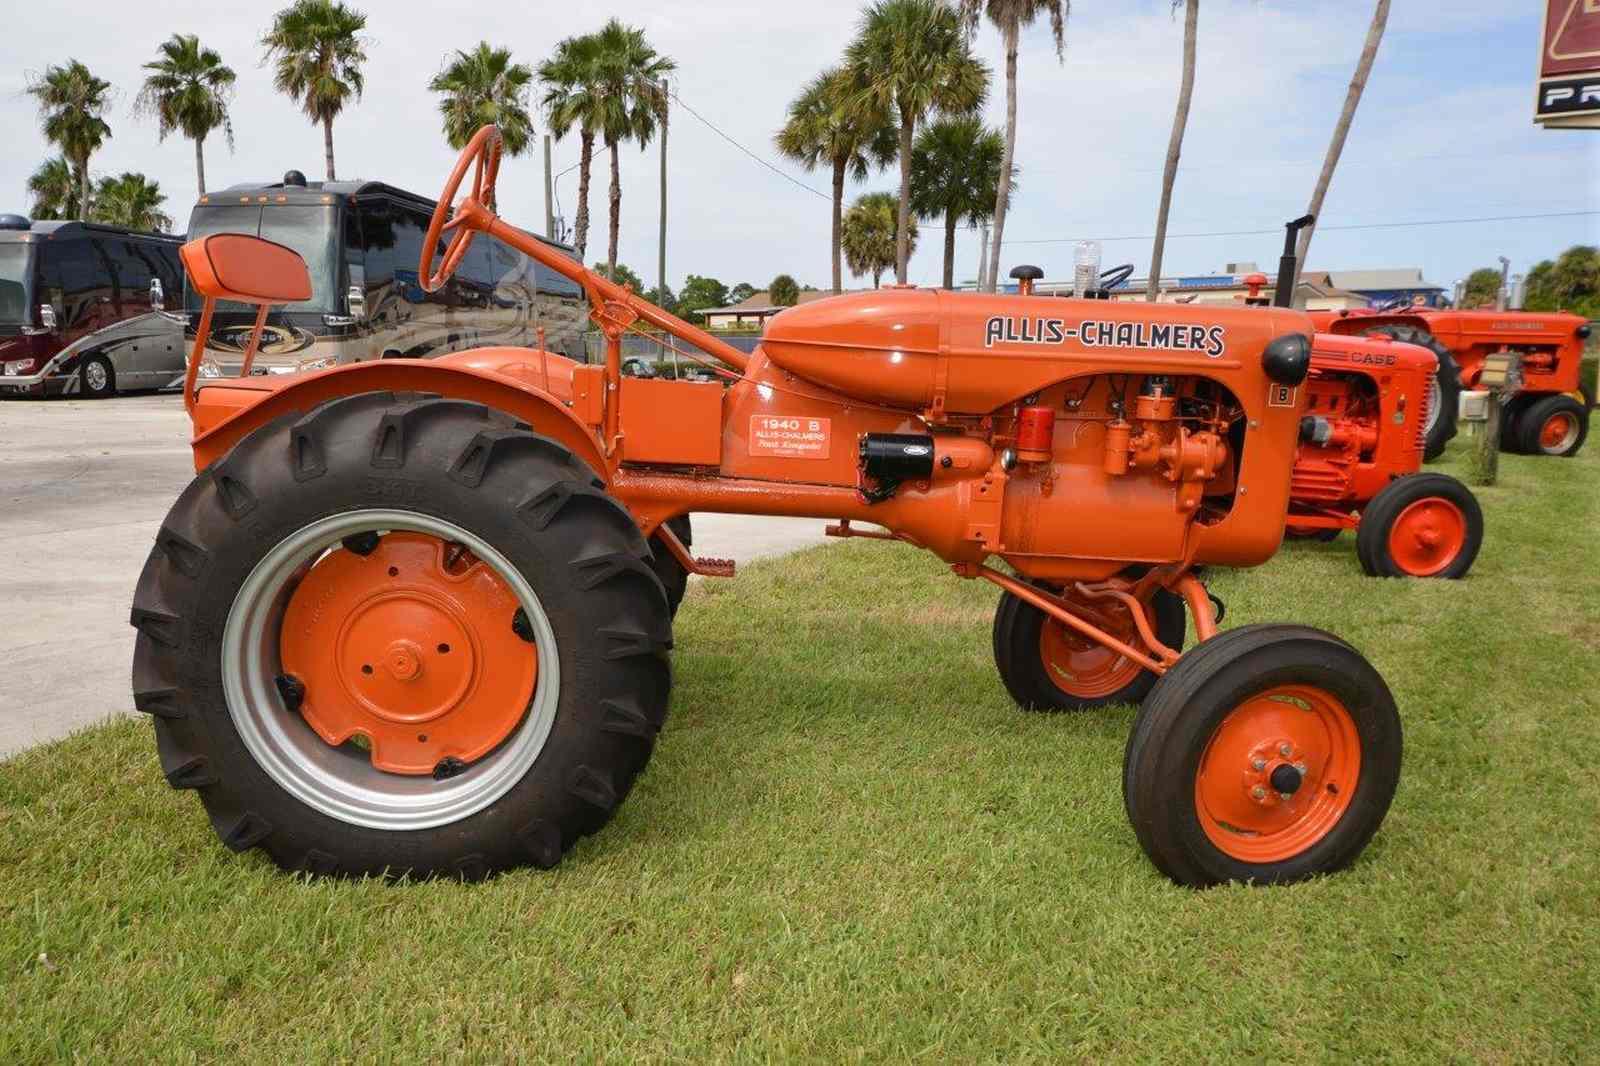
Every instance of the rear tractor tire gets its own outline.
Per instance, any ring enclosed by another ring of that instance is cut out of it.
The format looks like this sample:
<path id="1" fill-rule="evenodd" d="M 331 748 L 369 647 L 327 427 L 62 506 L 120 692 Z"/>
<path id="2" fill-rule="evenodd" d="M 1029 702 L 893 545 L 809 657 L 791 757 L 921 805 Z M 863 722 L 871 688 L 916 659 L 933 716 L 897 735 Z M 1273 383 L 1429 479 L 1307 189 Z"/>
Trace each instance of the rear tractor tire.
<path id="1" fill-rule="evenodd" d="M 1482 545 L 1484 525 L 1481 509 L 1472 491 L 1460 481 L 1447 475 L 1427 473 L 1403 477 L 1384 487 L 1365 507 L 1357 534 L 1357 556 L 1365 572 L 1372 577 L 1423 577 L 1459 579 L 1469 571 Z"/>
<path id="2" fill-rule="evenodd" d="M 1125 752 L 1123 791 L 1127 813 L 1142 847 L 1156 867 L 1178 884 L 1197 888 L 1227 882 L 1287 884 L 1351 865 L 1379 828 L 1396 790 L 1401 765 L 1402 729 L 1392 696 L 1380 675 L 1349 645 L 1325 632 L 1294 625 L 1252 625 L 1225 632 L 1195 647 L 1155 683 L 1137 718 Z"/>
<path id="3" fill-rule="evenodd" d="M 1451 351 L 1428 331 L 1410 326 L 1383 326 L 1374 331 L 1394 340 L 1427 348 L 1437 356 L 1438 364 L 1434 380 L 1435 388 L 1430 391 L 1430 407 L 1424 429 L 1424 459 L 1431 462 L 1442 454 L 1448 442 L 1457 435 L 1459 398 L 1462 388 L 1459 368 Z"/>
<path id="4" fill-rule="evenodd" d="M 1026 711 L 1080 711 L 1115 705 L 1138 704 L 1156 682 L 1156 675 L 1118 653 L 1081 636 L 1032 605 L 1006 591 L 997 605 L 992 632 L 994 658 L 1003 684 L 1016 703 Z M 1182 598 L 1165 589 L 1157 589 L 1146 609 L 1151 626 L 1160 641 L 1175 650 L 1183 648 L 1188 617 Z M 1108 615 L 1112 634 L 1137 647 L 1139 643 L 1134 621 L 1120 602 L 1105 600 L 1094 602 L 1094 609 Z"/>
<path id="5" fill-rule="evenodd" d="M 561 445 L 478 404 L 408 394 L 368 393 L 337 399 L 257 429 L 191 483 L 168 514 L 140 577 L 131 619 L 138 632 L 133 667 L 135 706 L 152 715 L 162 771 L 173 788 L 196 790 L 219 837 L 235 851 L 261 846 L 283 869 L 329 875 L 442 876 L 472 880 L 518 865 L 553 866 L 575 841 L 607 823 L 650 757 L 668 705 L 670 624 L 666 598 L 639 529 L 589 468 Z"/>
<path id="6" fill-rule="evenodd" d="M 1566 457 L 1574 456 L 1583 446 L 1589 426 L 1589 412 L 1585 405 L 1567 394 L 1545 396 L 1528 403 L 1517 419 L 1517 435 L 1519 450 L 1527 454 Z"/>

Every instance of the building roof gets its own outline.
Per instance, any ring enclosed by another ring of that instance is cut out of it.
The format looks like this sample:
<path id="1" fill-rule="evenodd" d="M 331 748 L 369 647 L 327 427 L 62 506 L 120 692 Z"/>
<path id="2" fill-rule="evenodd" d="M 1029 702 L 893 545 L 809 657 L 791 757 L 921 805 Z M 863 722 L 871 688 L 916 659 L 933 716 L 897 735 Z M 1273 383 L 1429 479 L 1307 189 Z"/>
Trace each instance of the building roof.
<path id="1" fill-rule="evenodd" d="M 1426 290 L 1444 292 L 1444 287 L 1425 280 L 1419 268 L 1381 268 L 1377 269 L 1327 272 L 1334 284 L 1340 288 L 1356 292 L 1402 290 Z"/>

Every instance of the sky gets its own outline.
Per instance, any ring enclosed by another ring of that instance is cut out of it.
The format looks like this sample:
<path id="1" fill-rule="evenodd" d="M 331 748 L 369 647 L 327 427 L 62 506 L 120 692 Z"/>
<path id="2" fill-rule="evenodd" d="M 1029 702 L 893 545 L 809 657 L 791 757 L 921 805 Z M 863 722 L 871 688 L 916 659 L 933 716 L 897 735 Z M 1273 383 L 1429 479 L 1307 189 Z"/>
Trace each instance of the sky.
<path id="1" fill-rule="evenodd" d="M 419 0 L 352 1 L 369 15 L 365 95 L 334 124 L 337 171 L 436 196 L 455 155 L 444 143 L 428 81 L 453 52 L 487 40 L 534 66 L 565 36 L 589 32 L 613 14 L 645 31 L 655 48 L 677 61 L 674 92 L 700 119 L 675 106 L 669 136 L 668 280 L 676 290 L 688 272 L 761 286 L 781 272 L 820 288 L 829 284 L 827 172 L 806 173 L 771 147 L 787 104 L 809 77 L 839 59 L 861 16 L 859 0 L 561 3 L 477 4 L 455 9 Z M 1394 0 L 1389 28 L 1323 213 L 1309 266 L 1328 271 L 1413 266 L 1444 287 L 1505 255 L 1517 272 L 1576 243 L 1600 244 L 1600 131 L 1542 131 L 1530 121 L 1542 4 L 1521 0 Z M 1239 260 L 1275 267 L 1284 221 L 1304 212 L 1371 18 L 1367 0 L 1201 0 L 1195 95 L 1175 193 L 1164 274 L 1205 274 Z M 1180 68 L 1182 24 L 1166 0 L 1078 1 L 1069 21 L 1063 62 L 1042 23 L 1026 32 L 1019 60 L 1018 188 L 1007 223 L 1004 267 L 1033 262 L 1050 277 L 1069 276 L 1076 239 L 1105 238 L 1104 262 L 1147 266 Z M 168 0 L 152 5 L 87 0 L 68 17 L 51 4 L 19 4 L 0 43 L 0 211 L 26 211 L 25 178 L 49 153 L 25 85 L 48 65 L 76 57 L 116 86 L 111 139 L 90 163 L 94 174 L 139 171 L 158 181 L 181 228 L 196 195 L 192 145 L 176 135 L 160 142 L 153 121 L 131 114 L 144 64 L 173 32 L 196 33 L 238 72 L 232 152 L 219 136 L 206 143 L 208 185 L 275 179 L 291 167 L 322 178 L 322 134 L 272 84 L 258 45 L 274 6 Z M 620 258 L 655 285 L 659 212 L 657 148 L 623 148 Z M 501 214 L 530 230 L 544 226 L 542 152 L 537 148 L 501 167 Z M 1003 54 L 997 32 L 985 23 L 974 46 L 995 73 L 984 115 L 997 128 L 1005 121 Z M 909 273 L 915 283 L 936 284 L 941 276 L 942 223 L 927 222 Z M 591 199 L 590 261 L 605 254 L 607 172 L 598 158 Z M 955 248 L 957 280 L 976 276 L 978 237 L 963 230 Z M 574 216 L 577 174 L 568 170 L 555 182 L 563 215 Z M 891 169 L 852 186 L 848 196 L 898 186 Z M 577 162 L 576 136 L 554 145 L 557 172 Z M 761 166 L 729 139 L 783 172 Z"/>

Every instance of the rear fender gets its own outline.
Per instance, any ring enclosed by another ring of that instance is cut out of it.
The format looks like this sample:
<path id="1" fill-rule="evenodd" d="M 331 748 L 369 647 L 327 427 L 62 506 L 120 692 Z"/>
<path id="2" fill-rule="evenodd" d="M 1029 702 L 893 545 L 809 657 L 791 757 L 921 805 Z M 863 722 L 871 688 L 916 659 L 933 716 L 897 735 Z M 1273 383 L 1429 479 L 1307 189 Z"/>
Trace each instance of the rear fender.
<path id="1" fill-rule="evenodd" d="M 204 470 L 250 433 L 284 414 L 309 410 L 330 399 L 373 391 L 427 393 L 484 404 L 526 423 L 537 432 L 563 444 L 609 483 L 612 473 L 593 430 L 570 412 L 560 393 L 570 393 L 572 361 L 551 355 L 545 368 L 536 354 L 521 350 L 497 371 L 484 351 L 433 360 L 394 359 L 360 363 L 305 374 L 260 376 L 212 384 L 202 389 L 194 411 L 193 453 L 196 471 Z"/>

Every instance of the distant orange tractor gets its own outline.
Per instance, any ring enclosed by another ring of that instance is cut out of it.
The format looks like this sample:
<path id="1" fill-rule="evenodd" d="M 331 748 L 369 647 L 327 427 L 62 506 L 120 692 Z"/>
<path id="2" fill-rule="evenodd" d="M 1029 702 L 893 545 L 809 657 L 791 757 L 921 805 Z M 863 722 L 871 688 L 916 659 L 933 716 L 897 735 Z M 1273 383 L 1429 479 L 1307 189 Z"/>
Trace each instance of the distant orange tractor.
<path id="1" fill-rule="evenodd" d="M 956 574 L 1000 587 L 994 654 L 1009 689 L 1027 707 L 1070 708 L 1143 700 L 1125 755 L 1122 793 L 1137 839 L 1158 868 L 1180 884 L 1291 881 L 1349 865 L 1380 826 L 1399 779 L 1402 726 L 1386 683 L 1348 642 L 1302 625 L 1249 625 L 1223 632 L 1197 566 L 1253 566 L 1273 556 L 1283 535 L 1310 368 L 1310 319 L 1288 309 L 1210 309 L 1035 297 L 1027 269 L 1020 296 L 898 289 L 821 300 L 779 314 L 750 356 L 678 320 L 494 216 L 500 135 L 485 126 L 463 152 L 439 201 L 418 273 L 430 291 L 447 281 L 477 232 L 487 232 L 579 283 L 608 342 L 604 365 L 583 365 L 538 349 L 491 348 L 429 361 L 394 359 L 298 375 L 187 382 L 198 474 L 166 518 L 134 594 L 134 698 L 154 719 L 162 768 L 173 787 L 196 789 L 218 834 L 232 849 L 262 848 L 284 868 L 318 873 L 477 877 L 520 864 L 553 865 L 576 840 L 606 824 L 646 764 L 669 705 L 673 578 L 733 568 L 692 558 L 669 522 L 697 511 L 832 519 L 836 535 L 892 538 L 936 553 Z M 252 237 L 218 233 L 183 249 L 206 315 L 219 298 L 267 306 L 303 296 L 306 270 L 292 251 Z M 727 384 L 623 377 L 620 339 L 646 325 L 714 357 Z M 783 633 L 752 634 L 751 655 Z"/>
<path id="2" fill-rule="evenodd" d="M 1486 357 L 1504 351 L 1519 353 L 1522 384 L 1504 410 L 1501 447 L 1512 452 L 1558 456 L 1575 456 L 1585 441 L 1594 400 L 1580 379 L 1582 357 L 1592 326 L 1581 316 L 1565 313 L 1389 307 L 1371 310 L 1323 311 L 1311 313 L 1318 330 L 1350 336 L 1379 335 L 1430 348 L 1438 358 L 1438 417 L 1431 419 L 1426 442 L 1427 459 L 1435 458 L 1455 435 L 1458 397 L 1462 389 L 1478 389 Z"/>

